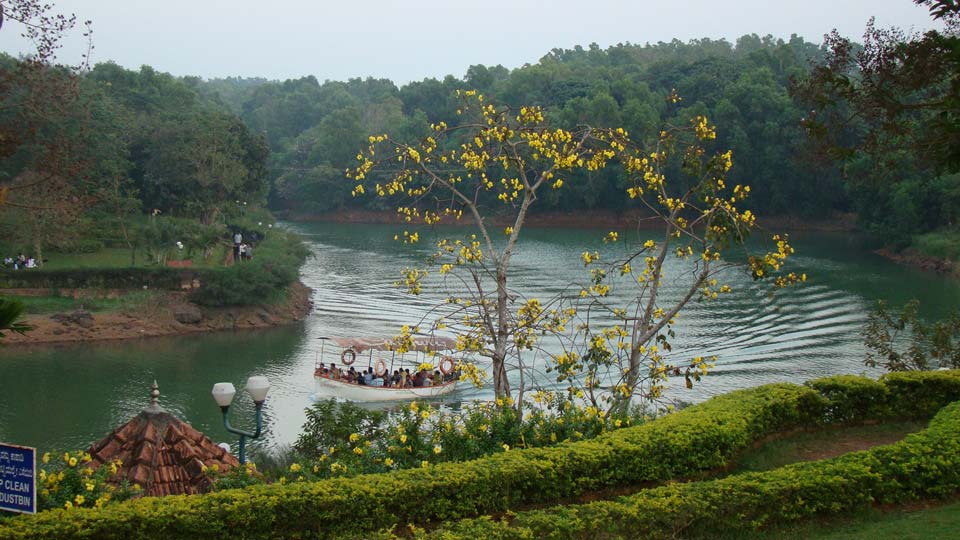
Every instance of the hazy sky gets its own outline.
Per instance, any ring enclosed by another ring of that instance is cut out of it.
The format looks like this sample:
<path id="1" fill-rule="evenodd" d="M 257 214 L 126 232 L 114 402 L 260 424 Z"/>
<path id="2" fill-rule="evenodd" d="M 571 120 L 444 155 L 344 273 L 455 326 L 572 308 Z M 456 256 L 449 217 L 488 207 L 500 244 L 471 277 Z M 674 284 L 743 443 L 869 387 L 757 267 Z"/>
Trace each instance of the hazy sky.
<path id="1" fill-rule="evenodd" d="M 463 76 L 470 64 L 501 65 L 511 68 L 535 62 L 553 48 L 570 48 L 595 42 L 604 47 L 621 42 L 642 43 L 707 37 L 732 41 L 747 33 L 788 38 L 792 32 L 818 44 L 832 28 L 859 40 L 868 18 L 875 15 L 878 25 L 920 30 L 933 26 L 926 10 L 907 0 L 812 0 L 787 2 L 771 0 L 549 0 L 491 0 L 469 1 L 439 0 L 340 0 L 333 2 L 318 0 L 57 0 L 55 9 L 94 21 L 94 62 L 111 60 L 134 70 L 144 64 L 177 75 L 199 75 L 205 77 L 260 76 L 275 80 L 314 74 L 320 81 L 372 76 L 389 78 L 399 84 L 428 77 Z M 30 50 L 30 43 L 20 36 L 21 28 L 8 21 L 0 30 L 0 50 L 13 54 Z M 76 64 L 86 44 L 77 31 L 60 51 L 60 62 Z"/>

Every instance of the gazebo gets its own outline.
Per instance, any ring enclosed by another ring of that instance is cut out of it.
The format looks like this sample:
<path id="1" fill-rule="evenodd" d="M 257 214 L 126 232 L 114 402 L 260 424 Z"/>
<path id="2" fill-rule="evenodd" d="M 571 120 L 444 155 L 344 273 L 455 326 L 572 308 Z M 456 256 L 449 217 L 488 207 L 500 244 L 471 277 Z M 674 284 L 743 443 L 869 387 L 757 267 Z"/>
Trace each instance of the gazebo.
<path id="1" fill-rule="evenodd" d="M 151 404 L 135 417 L 103 439 L 93 444 L 88 451 L 96 467 L 119 459 L 121 463 L 117 477 L 141 486 L 144 495 L 153 496 L 200 493 L 209 491 L 213 481 L 204 473 L 204 468 L 216 465 L 222 473 L 240 465 L 238 459 L 212 441 L 204 434 L 170 414 L 158 405 L 159 390 L 155 380 L 151 392 Z"/>

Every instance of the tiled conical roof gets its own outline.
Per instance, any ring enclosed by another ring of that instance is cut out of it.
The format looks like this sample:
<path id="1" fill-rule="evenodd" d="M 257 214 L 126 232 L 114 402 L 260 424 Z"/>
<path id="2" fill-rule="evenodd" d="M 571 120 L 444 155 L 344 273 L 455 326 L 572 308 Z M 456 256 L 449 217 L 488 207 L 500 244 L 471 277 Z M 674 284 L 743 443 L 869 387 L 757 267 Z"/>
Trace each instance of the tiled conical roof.
<path id="1" fill-rule="evenodd" d="M 217 465 L 222 473 L 240 465 L 238 459 L 217 445 L 201 432 L 170 414 L 157 405 L 156 398 L 159 394 L 155 382 L 152 404 L 124 425 L 116 429 L 108 436 L 92 445 L 88 452 L 97 466 L 117 460 L 123 461 L 117 477 L 140 485 L 145 495 L 154 496 L 201 493 L 210 490 L 211 482 L 202 468 Z"/>

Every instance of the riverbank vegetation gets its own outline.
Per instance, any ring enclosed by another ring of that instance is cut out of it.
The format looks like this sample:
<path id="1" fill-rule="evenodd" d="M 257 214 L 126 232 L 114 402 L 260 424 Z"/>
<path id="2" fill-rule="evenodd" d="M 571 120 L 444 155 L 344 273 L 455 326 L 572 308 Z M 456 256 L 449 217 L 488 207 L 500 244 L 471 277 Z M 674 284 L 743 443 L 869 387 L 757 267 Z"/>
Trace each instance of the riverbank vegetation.
<path id="1" fill-rule="evenodd" d="M 957 114 L 948 89 L 956 84 L 957 62 L 949 51 L 956 38 L 949 32 L 913 36 L 870 28 L 863 46 L 833 35 L 822 47 L 795 35 L 786 40 L 747 34 L 732 42 L 708 39 L 551 50 L 538 61 L 512 70 L 499 66 L 471 65 L 462 77 L 451 75 L 401 85 L 375 78 L 319 82 L 313 76 L 292 80 L 176 78 L 146 66 L 135 72 L 107 62 L 70 73 L 3 58 L 6 107 L 0 122 L 12 141 L 2 175 L 7 186 L 3 231 L 13 250 L 27 249 L 43 260 L 45 250 L 92 250 L 101 245 L 128 245 L 136 216 L 155 215 L 189 218 L 207 227 L 269 200 L 271 208 L 296 216 L 313 216 L 336 210 L 390 210 L 382 201 L 354 198 L 342 172 L 355 165 L 355 153 L 369 134 L 389 132 L 396 140 L 411 140 L 426 126 L 456 118 L 458 89 L 472 89 L 505 106 L 538 105 L 551 125 L 570 131 L 582 125 L 623 127 L 637 141 L 652 142 L 663 124 L 681 126 L 700 115 L 720 125 L 715 145 L 732 151 L 731 177 L 748 179 L 753 191 L 743 207 L 761 215 L 829 216 L 839 212 L 856 212 L 865 228 L 896 249 L 912 246 L 933 256 L 954 256 L 941 240 L 955 236 L 958 185 L 949 119 Z M 627 187 L 623 174 L 613 170 L 569 172 L 566 189 L 545 194 L 532 212 L 622 212 L 630 207 L 621 195 Z M 871 72 L 869 59 L 900 55 L 923 68 L 890 73 Z M 958 13 L 946 3 L 932 2 L 937 19 L 952 25 Z M 878 118 L 895 113 L 896 130 L 884 132 Z M 809 134 L 839 134 L 828 141 L 829 154 Z M 926 141 L 938 141 L 928 153 L 911 153 Z M 897 103 L 873 100 L 871 96 L 901 95 Z M 848 110 L 859 120 L 840 124 L 839 115 Z M 481 202 L 496 209 L 498 201 L 481 197 Z M 899 148 L 897 158 L 881 151 L 886 148 Z M 675 92 L 684 99 L 677 104 L 667 99 Z"/>

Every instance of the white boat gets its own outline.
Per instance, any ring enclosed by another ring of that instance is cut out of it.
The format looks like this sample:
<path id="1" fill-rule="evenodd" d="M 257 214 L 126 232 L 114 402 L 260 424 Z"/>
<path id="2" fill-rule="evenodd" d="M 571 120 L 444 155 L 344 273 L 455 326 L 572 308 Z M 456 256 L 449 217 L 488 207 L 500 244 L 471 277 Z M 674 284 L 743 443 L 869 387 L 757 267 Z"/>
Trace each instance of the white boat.
<path id="1" fill-rule="evenodd" d="M 411 401 L 437 398 L 452 392 L 456 387 L 457 379 L 437 386 L 400 388 L 369 386 L 345 382 L 324 377 L 316 376 L 317 390 L 316 394 L 318 398 L 335 397 L 352 401 L 363 402 L 398 401 Z"/>
<path id="2" fill-rule="evenodd" d="M 321 337 L 321 351 L 317 355 L 314 373 L 316 384 L 316 397 L 321 398 L 337 398 L 360 402 L 407 401 L 438 398 L 454 391 L 458 381 L 456 374 L 456 360 L 447 353 L 455 351 L 455 342 L 449 338 L 421 337 L 413 338 L 413 350 L 405 355 L 393 352 L 389 340 L 377 338 L 335 338 Z M 383 386 L 383 376 L 391 376 L 395 370 L 418 368 L 425 363 L 441 374 L 442 383 L 405 387 Z M 336 378 L 330 374 L 330 368 L 357 367 L 361 373 L 369 367 L 377 377 L 371 385 L 349 382 L 343 378 Z"/>

